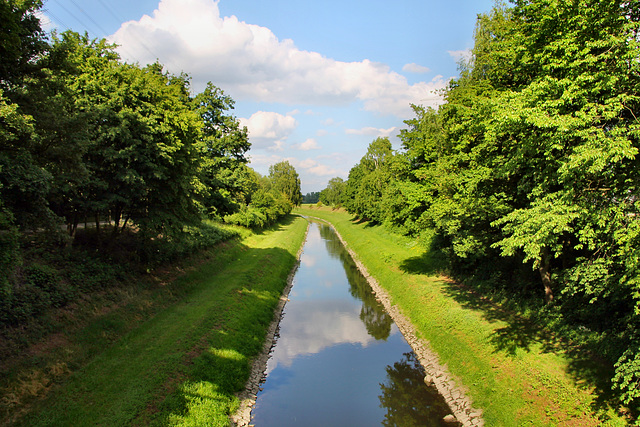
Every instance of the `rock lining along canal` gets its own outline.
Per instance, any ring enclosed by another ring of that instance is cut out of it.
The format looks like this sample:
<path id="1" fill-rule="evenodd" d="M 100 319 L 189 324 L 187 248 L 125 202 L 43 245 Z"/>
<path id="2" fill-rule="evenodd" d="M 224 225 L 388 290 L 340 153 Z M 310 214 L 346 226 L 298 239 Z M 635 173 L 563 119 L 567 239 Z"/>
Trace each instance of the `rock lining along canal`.
<path id="1" fill-rule="evenodd" d="M 331 227 L 325 224 L 312 221 L 287 304 L 279 325 L 279 336 L 267 363 L 266 376 L 251 414 L 251 424 L 261 427 L 274 426 L 325 426 L 329 425 L 370 426 L 376 425 L 427 426 L 452 425 L 443 420 L 452 411 L 434 385 L 424 384 L 425 373 L 412 350 L 391 317 L 376 298 L 368 283 Z"/>

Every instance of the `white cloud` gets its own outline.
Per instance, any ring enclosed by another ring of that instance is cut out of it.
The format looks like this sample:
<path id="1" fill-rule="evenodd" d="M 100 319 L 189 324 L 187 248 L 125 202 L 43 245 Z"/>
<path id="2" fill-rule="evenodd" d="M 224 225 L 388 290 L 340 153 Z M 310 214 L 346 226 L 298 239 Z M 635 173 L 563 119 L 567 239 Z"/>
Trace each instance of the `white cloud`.
<path id="1" fill-rule="evenodd" d="M 306 173 L 306 174 L 318 176 L 334 176 L 343 174 L 343 172 L 336 169 L 328 165 L 319 163 L 317 160 L 313 159 L 297 160 L 299 159 L 288 158 L 289 162 L 297 169 L 299 169 Z"/>
<path id="2" fill-rule="evenodd" d="M 308 138 L 305 142 L 296 146 L 299 150 L 304 151 L 317 150 L 321 149 L 316 140 L 312 138 Z"/>
<path id="3" fill-rule="evenodd" d="M 427 73 L 431 71 L 428 67 L 422 66 L 415 63 L 408 63 L 410 64 L 405 64 L 402 69 L 402 70 L 406 72 L 417 73 Z"/>
<path id="4" fill-rule="evenodd" d="M 376 341 L 367 331 L 365 324 L 359 319 L 360 307 L 355 307 L 350 304 L 332 301 L 310 303 L 303 301 L 287 306 L 287 318 L 297 320 L 287 322 L 281 325 L 283 332 L 268 362 L 267 373 L 269 373 L 279 365 L 290 366 L 294 359 L 300 355 L 315 354 L 327 347 L 345 343 L 356 344 L 365 347 Z"/>
<path id="5" fill-rule="evenodd" d="M 36 17 L 40 22 L 41 27 L 45 32 L 49 32 L 56 28 L 56 24 L 52 21 L 52 19 L 41 10 L 37 10 L 34 15 L 36 16 Z"/>
<path id="6" fill-rule="evenodd" d="M 273 150 L 282 150 L 285 142 L 289 135 L 297 128 L 297 120 L 291 115 L 284 115 L 274 112 L 270 112 L 258 111 L 249 118 L 240 118 L 239 120 L 242 126 L 247 126 L 249 133 L 249 139 L 253 148 L 265 148 Z"/>
<path id="7" fill-rule="evenodd" d="M 472 53 L 470 49 L 465 49 L 467 50 L 447 51 L 450 56 L 457 62 L 459 62 L 463 59 L 466 63 L 467 62 L 471 59 Z"/>
<path id="8" fill-rule="evenodd" d="M 344 133 L 351 135 L 366 135 L 373 136 L 388 137 L 393 135 L 398 132 L 398 127 L 393 127 L 386 129 L 370 127 L 366 127 L 361 129 L 346 129 Z"/>
<path id="9" fill-rule="evenodd" d="M 217 2 L 210 0 L 162 0 L 152 16 L 145 15 L 138 21 L 127 22 L 111 37 L 112 41 L 122 46 L 121 53 L 125 59 L 142 63 L 154 62 L 157 58 L 172 72 L 184 71 L 191 75 L 195 91 L 201 91 L 207 81 L 211 81 L 237 99 L 295 104 L 336 105 L 347 105 L 356 101 L 362 101 L 366 110 L 403 117 L 411 114 L 410 103 L 429 105 L 439 104 L 443 101 L 436 91 L 447 85 L 444 80 L 417 83 L 410 85 L 405 77 L 391 70 L 387 65 L 365 60 L 358 62 L 342 62 L 325 57 L 318 53 L 299 50 L 290 39 L 280 40 L 267 28 L 239 21 L 235 16 L 221 18 Z"/>

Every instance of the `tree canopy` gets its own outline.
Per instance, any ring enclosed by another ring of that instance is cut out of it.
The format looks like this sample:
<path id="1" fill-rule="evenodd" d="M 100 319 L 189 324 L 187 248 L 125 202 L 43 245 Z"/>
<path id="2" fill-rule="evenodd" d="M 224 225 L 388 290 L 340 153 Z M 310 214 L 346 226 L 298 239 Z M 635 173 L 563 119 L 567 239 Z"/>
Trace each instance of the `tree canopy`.
<path id="1" fill-rule="evenodd" d="M 617 0 L 601 2 L 546 0 L 539 1 L 515 0 L 511 6 L 499 6 L 478 18 L 471 61 L 461 65 L 461 77 L 451 82 L 443 105 L 436 110 L 414 105 L 415 118 L 406 121 L 407 128 L 399 133 L 403 148 L 395 153 L 387 142 L 375 140 L 359 163 L 353 167 L 346 183 L 344 206 L 359 217 L 397 227 L 409 234 L 432 236 L 430 243 L 448 259 L 450 272 L 490 283 L 495 292 L 507 287 L 510 294 L 545 301 L 550 322 L 572 326 L 574 337 L 589 331 L 590 342 L 597 342 L 617 370 L 613 382 L 627 404 L 640 397 L 640 352 L 639 231 L 640 67 L 640 9 L 637 2 Z M 537 282 L 536 292 L 529 284 Z"/>
<path id="2" fill-rule="evenodd" d="M 287 163 L 272 166 L 273 177 L 265 189 L 260 177 L 247 166 L 246 153 L 250 147 L 247 130 L 231 113 L 235 101 L 210 81 L 202 93 L 193 94 L 188 75 L 167 73 L 160 62 L 144 66 L 122 62 L 113 44 L 73 32 L 45 34 L 36 15 L 43 3 L 37 0 L 0 1 L 0 212 L 0 322 L 27 317 L 53 303 L 55 298 L 45 298 L 23 269 L 25 241 L 45 239 L 48 251 L 80 245 L 92 247 L 94 257 L 112 257 L 111 249 L 119 245 L 135 246 L 132 242 L 116 243 L 125 238 L 145 242 L 134 256 L 143 264 L 159 257 L 161 245 L 169 252 L 184 253 L 183 247 L 200 247 L 219 240 L 220 234 L 203 221 L 210 219 L 222 219 L 255 208 L 263 220 L 245 224 L 252 226 L 267 225 L 289 213 L 294 205 L 300 203 L 300 180 L 294 168 Z M 80 224 L 92 224 L 92 231 L 85 230 L 80 243 L 77 232 Z"/>

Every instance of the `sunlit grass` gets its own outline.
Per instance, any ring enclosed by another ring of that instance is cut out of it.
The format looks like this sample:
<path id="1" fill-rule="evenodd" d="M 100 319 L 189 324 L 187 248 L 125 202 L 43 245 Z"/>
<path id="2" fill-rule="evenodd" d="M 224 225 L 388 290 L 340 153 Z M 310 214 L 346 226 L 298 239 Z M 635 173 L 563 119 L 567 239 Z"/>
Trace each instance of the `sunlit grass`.
<path id="1" fill-rule="evenodd" d="M 76 367 L 63 383 L 54 385 L 46 399 L 37 402 L 20 421 L 19 425 L 36 426 L 40 425 L 71 426 L 94 425 L 106 426 L 125 425 L 228 425 L 228 417 L 239 405 L 234 393 L 242 389 L 249 375 L 251 358 L 261 351 L 266 331 L 289 273 L 296 261 L 295 256 L 303 241 L 307 222 L 300 218 L 291 217 L 284 223 L 257 234 L 244 232 L 244 240 L 225 246 L 211 261 L 196 266 L 167 286 L 187 290 L 178 300 L 122 336 L 115 334 L 113 344 L 102 349 L 83 366 Z M 128 320 L 114 316 L 98 319 L 79 340 L 90 343 L 96 333 L 121 328 Z"/>
<path id="2" fill-rule="evenodd" d="M 625 420 L 601 400 L 593 385 L 584 379 L 586 375 L 574 368 L 579 364 L 568 355 L 550 345 L 528 330 L 532 326 L 521 321 L 517 314 L 508 312 L 468 291 L 439 274 L 438 259 L 414 239 L 394 234 L 382 227 L 354 220 L 353 216 L 342 210 L 304 206 L 294 212 L 329 220 L 357 254 L 368 270 L 389 293 L 393 300 L 416 327 L 420 336 L 426 339 L 450 371 L 469 392 L 475 407 L 483 409 L 487 426 L 626 425 Z"/>

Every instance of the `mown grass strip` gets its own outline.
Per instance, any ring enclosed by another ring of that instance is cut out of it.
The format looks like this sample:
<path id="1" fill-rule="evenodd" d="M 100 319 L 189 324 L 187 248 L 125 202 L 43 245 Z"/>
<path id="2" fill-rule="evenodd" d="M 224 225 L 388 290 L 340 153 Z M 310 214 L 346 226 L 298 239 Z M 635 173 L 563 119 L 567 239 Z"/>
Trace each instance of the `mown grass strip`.
<path id="1" fill-rule="evenodd" d="M 483 416 L 487 426 L 546 426 L 567 425 L 584 426 L 607 425 L 626 425 L 626 421 L 609 406 L 596 389 L 590 370 L 581 367 L 585 360 L 565 353 L 554 347 L 551 339 L 545 340 L 516 314 L 507 312 L 464 287 L 438 274 L 437 260 L 413 239 L 393 234 L 383 227 L 355 221 L 353 216 L 342 210 L 304 206 L 294 212 L 324 219 L 332 223 L 365 265 L 371 275 L 375 277 L 417 329 L 419 335 L 427 341 L 450 371 L 469 392 L 475 407 L 483 409 Z"/>
<path id="2" fill-rule="evenodd" d="M 18 424 L 32 426 L 52 425 L 59 426 L 96 425 L 104 426 L 125 425 L 228 425 L 228 415 L 238 407 L 238 401 L 234 394 L 242 388 L 249 374 L 250 359 L 259 353 L 276 305 L 290 271 L 296 263 L 296 254 L 304 239 L 307 222 L 300 218 L 291 217 L 283 224 L 258 234 L 254 234 L 232 246 L 228 246 L 213 262 L 202 265 L 177 279 L 171 286 L 193 288 L 184 299 L 144 322 L 97 356 L 49 393 L 48 398 L 36 404 Z"/>

